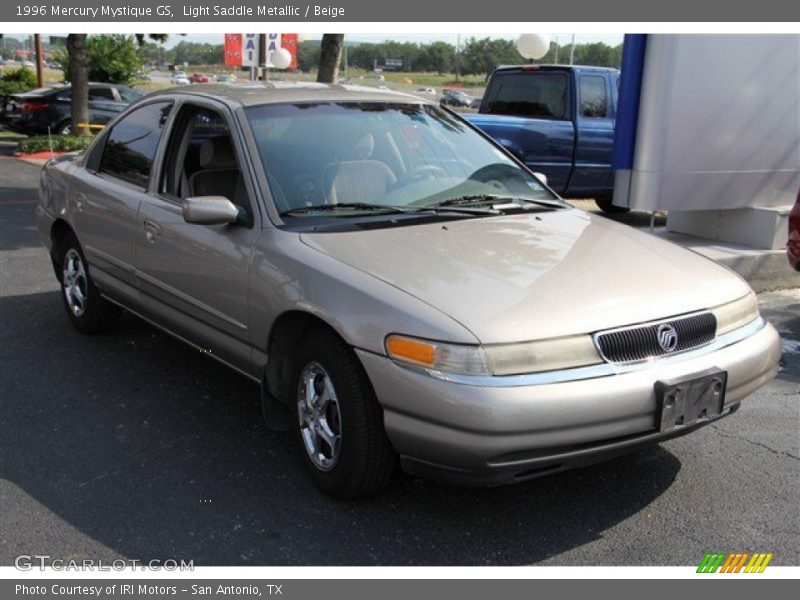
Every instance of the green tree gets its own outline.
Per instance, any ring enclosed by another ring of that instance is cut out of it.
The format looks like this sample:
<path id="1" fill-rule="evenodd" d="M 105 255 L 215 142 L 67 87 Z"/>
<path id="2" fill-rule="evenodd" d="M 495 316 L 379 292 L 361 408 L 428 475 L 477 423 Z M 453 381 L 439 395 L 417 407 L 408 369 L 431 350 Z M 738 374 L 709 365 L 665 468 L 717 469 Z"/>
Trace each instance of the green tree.
<path id="1" fill-rule="evenodd" d="M 503 39 L 494 39 L 486 38 L 480 39 L 470 38 L 465 43 L 460 56 L 461 72 L 465 74 L 474 74 L 487 75 L 500 65 L 506 65 L 521 64 L 525 62 L 517 50 L 515 41 Z"/>
<path id="2" fill-rule="evenodd" d="M 447 72 L 452 72 L 455 66 L 456 54 L 454 46 L 445 42 L 439 41 L 422 47 L 421 65 L 418 68 L 425 71 L 435 71 L 440 75 Z"/>
<path id="3" fill-rule="evenodd" d="M 321 51 L 319 41 L 313 40 L 306 40 L 298 43 L 298 54 L 297 58 L 298 64 L 298 69 L 305 73 L 307 73 L 317 68 L 319 64 Z"/>
<path id="4" fill-rule="evenodd" d="M 120 34 L 90 36 L 86 43 L 88 54 L 88 77 L 89 81 L 127 84 L 132 82 L 142 67 L 142 60 L 137 43 L 134 37 Z M 57 59 L 61 66 L 66 80 L 71 81 L 72 75 L 70 68 L 71 57 L 70 52 L 60 54 Z"/>
<path id="5" fill-rule="evenodd" d="M 87 34 L 68 34 L 65 58 L 66 64 L 64 68 L 65 78 L 71 80 L 71 128 L 75 135 L 82 137 L 90 135 L 88 107 L 88 88 L 90 61 L 88 47 Z"/>
<path id="6" fill-rule="evenodd" d="M 139 53 L 142 60 L 146 63 L 156 64 L 165 63 L 167 59 L 167 52 L 165 48 L 159 44 L 151 42 L 144 42 L 139 49 Z"/>
<path id="7" fill-rule="evenodd" d="M 341 60 L 344 40 L 344 34 L 324 34 L 321 43 L 321 52 L 317 77 L 317 81 L 323 83 L 335 83 L 338 77 L 339 65 Z"/>
<path id="8" fill-rule="evenodd" d="M 198 43 L 190 42 L 183 40 L 167 52 L 167 60 L 172 63 L 181 65 L 185 63 L 191 65 L 201 65 L 220 64 L 224 63 L 223 44 Z"/>
<path id="9" fill-rule="evenodd" d="M 16 69 L 11 69 L 3 73 L 0 79 L 0 99 L 8 95 L 27 91 L 36 87 L 37 81 L 35 73 L 28 68 L 23 67 Z"/>

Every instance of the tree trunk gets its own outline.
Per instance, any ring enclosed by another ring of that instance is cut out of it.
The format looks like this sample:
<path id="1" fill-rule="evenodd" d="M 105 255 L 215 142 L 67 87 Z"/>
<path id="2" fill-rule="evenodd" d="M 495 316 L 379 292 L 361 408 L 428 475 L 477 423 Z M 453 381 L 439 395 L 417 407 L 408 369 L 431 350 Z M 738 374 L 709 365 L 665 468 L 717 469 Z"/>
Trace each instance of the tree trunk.
<path id="1" fill-rule="evenodd" d="M 88 107 L 88 84 L 89 60 L 86 34 L 69 34 L 67 40 L 67 47 L 69 58 L 69 71 L 71 86 L 71 105 L 72 131 L 73 135 L 82 136 L 90 135 Z"/>
<path id="2" fill-rule="evenodd" d="M 339 65 L 341 58 L 343 48 L 344 34 L 324 34 L 321 43 L 321 53 L 317 81 L 323 83 L 335 83 L 338 77 Z"/>

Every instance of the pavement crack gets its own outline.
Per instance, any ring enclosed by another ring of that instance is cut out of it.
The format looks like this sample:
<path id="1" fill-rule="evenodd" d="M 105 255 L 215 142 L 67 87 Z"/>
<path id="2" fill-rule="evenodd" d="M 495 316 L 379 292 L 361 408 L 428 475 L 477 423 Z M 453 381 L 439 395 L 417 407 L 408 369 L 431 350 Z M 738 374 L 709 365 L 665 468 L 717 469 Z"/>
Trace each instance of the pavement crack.
<path id="1" fill-rule="evenodd" d="M 777 456 L 784 456 L 796 460 L 800 460 L 800 456 L 784 451 L 775 449 L 763 443 L 755 441 L 741 435 L 732 434 L 725 431 L 716 426 L 712 426 L 712 429 L 716 431 L 720 437 L 736 439 L 761 448 L 764 449 Z"/>

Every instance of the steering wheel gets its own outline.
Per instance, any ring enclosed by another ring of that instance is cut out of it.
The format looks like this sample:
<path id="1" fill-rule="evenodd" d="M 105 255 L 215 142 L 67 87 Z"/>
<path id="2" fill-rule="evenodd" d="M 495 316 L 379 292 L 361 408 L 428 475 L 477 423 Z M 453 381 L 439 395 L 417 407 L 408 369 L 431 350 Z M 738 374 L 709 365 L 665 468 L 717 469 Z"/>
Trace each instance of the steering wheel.
<path id="1" fill-rule="evenodd" d="M 447 173 L 443 168 L 437 165 L 422 165 L 424 166 L 417 167 L 407 173 L 404 178 L 405 179 L 412 182 L 420 181 L 428 179 L 433 179 L 437 177 L 446 177 Z"/>
<path id="2" fill-rule="evenodd" d="M 495 188 L 501 191 L 507 192 L 524 185 L 524 180 L 521 178 L 519 170 L 516 166 L 502 163 L 495 163 L 483 167 L 474 172 L 469 178 L 470 180 L 480 182 Z"/>

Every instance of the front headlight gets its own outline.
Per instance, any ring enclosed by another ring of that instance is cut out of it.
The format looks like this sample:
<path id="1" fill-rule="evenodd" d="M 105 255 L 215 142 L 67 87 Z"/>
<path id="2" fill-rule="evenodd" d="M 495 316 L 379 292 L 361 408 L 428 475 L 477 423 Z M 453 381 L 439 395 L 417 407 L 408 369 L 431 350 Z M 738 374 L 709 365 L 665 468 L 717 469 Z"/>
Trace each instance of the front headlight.
<path id="1" fill-rule="evenodd" d="M 717 322 L 717 336 L 722 335 L 746 325 L 756 319 L 759 315 L 757 300 L 754 293 L 750 292 L 749 294 L 737 300 L 713 308 L 711 312 L 715 315 Z"/>
<path id="2" fill-rule="evenodd" d="M 390 335 L 386 340 L 386 350 L 389 357 L 397 361 L 451 374 L 482 376 L 506 376 L 573 368 L 603 363 L 590 335 L 581 335 L 510 344 L 497 344 L 484 346 L 452 344 L 398 335 Z"/>

